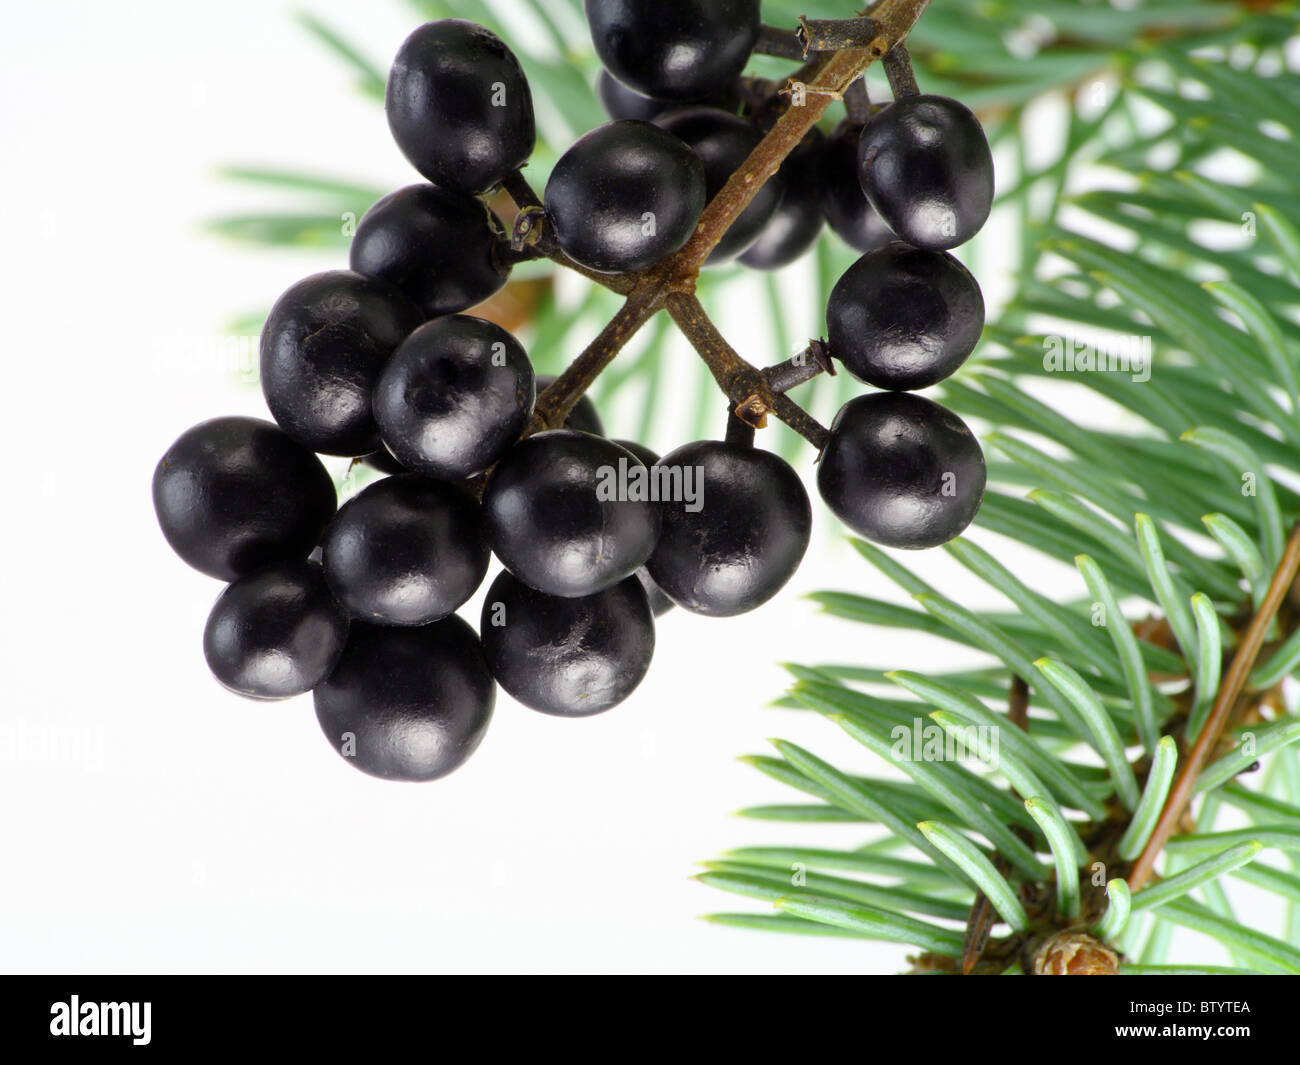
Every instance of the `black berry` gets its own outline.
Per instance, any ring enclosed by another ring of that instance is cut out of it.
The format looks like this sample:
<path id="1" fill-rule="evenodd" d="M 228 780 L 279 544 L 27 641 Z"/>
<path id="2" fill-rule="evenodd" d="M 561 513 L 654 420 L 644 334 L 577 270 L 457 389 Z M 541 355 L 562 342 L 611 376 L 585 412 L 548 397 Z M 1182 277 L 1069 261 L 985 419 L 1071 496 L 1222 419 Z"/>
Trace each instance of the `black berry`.
<path id="1" fill-rule="evenodd" d="M 697 507 L 688 501 L 664 504 L 661 536 L 648 564 L 650 576 L 674 602 L 693 612 L 713 616 L 733 616 L 753 609 L 770 599 L 796 571 L 810 540 L 811 510 L 806 492 L 797 474 L 786 462 L 770 452 L 717 441 L 700 441 L 681 446 L 659 460 L 662 467 L 688 469 L 701 490 Z"/>
<path id="2" fill-rule="evenodd" d="M 609 272 L 642 270 L 678 250 L 690 237 L 705 203 L 705 171 L 698 157 L 679 138 L 646 122 L 623 120 L 600 126 L 581 137 L 556 163 L 544 191 L 545 208 L 558 243 L 576 261 L 592 269 Z"/>
<path id="3" fill-rule="evenodd" d="M 390 780 L 427 781 L 447 775 L 468 759 L 481 742 L 490 721 L 495 700 L 495 688 L 476 635 L 462 619 L 453 616 L 427 626 L 408 628 L 381 627 L 353 621 L 341 660 L 328 680 L 314 690 L 317 719 L 331 745 L 352 765 L 370 775 Z"/>
<path id="4" fill-rule="evenodd" d="M 234 581 L 218 598 L 208 618 L 203 636 L 204 655 L 213 674 L 228 689 L 246 696 L 263 699 L 285 698 L 307 692 L 330 676 L 342 653 L 348 630 L 347 612 L 332 597 L 319 565 L 310 561 L 278 562 Z"/>
<path id="5" fill-rule="evenodd" d="M 689 107 L 666 113 L 655 120 L 657 125 L 678 137 L 692 149 L 703 164 L 706 181 L 706 202 L 713 199 L 734 172 L 763 138 L 758 129 L 738 116 L 711 107 Z M 707 258 L 709 263 L 724 262 L 749 246 L 772 217 L 781 202 L 784 188 L 784 175 L 780 171 L 766 181 L 724 234 Z"/>
<path id="6" fill-rule="evenodd" d="M 921 95 L 902 98 L 877 113 L 865 124 L 858 147 L 859 177 L 864 193 L 885 221 L 902 240 L 917 247 L 933 250 L 951 249 L 965 242 L 982 227 L 990 212 L 994 186 L 992 155 L 982 127 L 973 113 L 958 101 L 942 96 Z"/>
<path id="7" fill-rule="evenodd" d="M 385 282 L 340 269 L 312 275 L 291 287 L 275 303 L 262 330 L 260 346 L 261 386 L 270 411 L 286 433 L 311 450 L 329 454 L 357 456 L 377 450 L 381 440 L 371 412 L 372 390 L 381 370 L 401 341 L 424 320 L 422 313 L 403 294 Z"/>
<path id="8" fill-rule="evenodd" d="M 644 94 L 664 99 L 685 100 L 698 99 L 725 87 L 739 76 L 749 59 L 757 37 L 760 20 L 760 0 L 585 0 L 585 8 L 595 49 L 602 62 L 618 80 Z"/>
<path id="9" fill-rule="evenodd" d="M 513 447 L 493 470 L 482 499 L 491 550 L 515 576 L 536 589 L 558 596 L 585 596 L 606 589 L 632 575 L 649 558 L 659 532 L 659 508 L 627 477 L 632 468 L 642 465 L 636 458 L 610 440 L 577 431 L 562 429 L 534 434 Z"/>
<path id="10" fill-rule="evenodd" d="M 341 508 L 327 530 L 323 546 L 324 573 L 331 590 L 354 617 L 379 624 L 421 626 L 448 616 L 471 596 L 485 577 L 490 556 L 483 530 L 479 505 L 464 488 L 414 474 L 397 474 L 371 484 Z"/>
<path id="11" fill-rule="evenodd" d="M 394 474 L 407 472 L 405 468 L 386 447 L 382 447 L 364 456 L 362 460 L 365 464 L 378 471 L 387 474 Z"/>
<path id="12" fill-rule="evenodd" d="M 597 91 L 604 109 L 612 120 L 629 119 L 649 121 L 664 111 L 677 106 L 677 101 L 657 99 L 645 95 L 622 84 L 607 71 L 602 69 L 598 77 Z"/>
<path id="13" fill-rule="evenodd" d="M 855 378 L 883 389 L 908 390 L 924 388 L 946 378 L 959 368 L 975 347 L 984 325 L 984 304 L 977 281 L 959 261 L 947 253 L 920 250 L 895 241 L 858 259 L 841 277 L 829 296 L 826 312 L 830 351 Z"/>
<path id="14" fill-rule="evenodd" d="M 457 315 L 432 320 L 414 331 L 399 347 L 381 375 L 374 391 L 373 410 L 384 443 L 403 467 L 446 480 L 462 480 L 489 468 L 518 437 L 532 414 L 535 397 L 533 369 L 520 343 L 498 324 L 474 317 Z"/>
<path id="15" fill-rule="evenodd" d="M 400 189 L 379 200 L 365 214 L 352 237 L 349 263 L 355 272 L 379 278 L 400 289 L 429 318 L 460 312 L 486 300 L 505 284 L 509 271 L 499 264 L 499 243 L 503 238 L 503 227 L 493 212 L 477 197 L 421 183 Z"/>
<path id="16" fill-rule="evenodd" d="M 861 252 L 869 252 L 895 239 L 894 233 L 876 211 L 864 194 L 858 175 L 857 147 L 861 132 L 861 127 L 847 127 L 829 138 L 822 162 L 820 192 L 822 212 L 831 230 L 850 247 Z"/>
<path id="17" fill-rule="evenodd" d="M 814 126 L 782 164 L 778 172 L 783 188 L 780 204 L 757 237 L 739 257 L 741 263 L 751 268 L 767 270 L 777 269 L 796 260 L 812 247 L 821 233 L 824 222 L 821 205 L 821 192 L 823 156 L 827 138 Z"/>
<path id="18" fill-rule="evenodd" d="M 961 419 L 938 403 L 909 393 L 879 392 L 851 399 L 837 414 L 818 465 L 818 488 L 829 507 L 845 524 L 864 537 L 886 546 L 917 549 L 933 547 L 953 539 L 967 527 L 978 511 L 986 481 L 985 459 L 976 438 Z"/>
<path id="19" fill-rule="evenodd" d="M 534 590 L 505 571 L 491 584 L 484 601 L 480 626 L 486 660 L 494 677 L 508 693 L 527 707 L 549 714 L 572 717 L 587 716 L 607 710 L 627 697 L 643 679 L 649 667 L 655 644 L 653 619 L 644 591 L 636 579 L 628 579 L 600 592 L 576 598 L 561 598 Z"/>
<path id="20" fill-rule="evenodd" d="M 181 435 L 168 449 L 155 469 L 152 488 L 155 510 L 165 537 L 184 562 L 209 575 L 229 582 L 273 562 L 304 559 L 318 542 L 337 505 L 333 482 L 318 458 L 268 421 L 245 417 L 220 417 L 198 424 Z"/>
<path id="21" fill-rule="evenodd" d="M 563 424 L 565 428 L 573 429 L 599 436 L 604 436 L 604 428 L 602 420 L 594 403 L 588 394 L 583 394 L 571 409 Z M 541 375 L 536 378 L 536 390 L 539 395 L 557 379 L 552 375 Z"/>
<path id="22" fill-rule="evenodd" d="M 525 163 L 535 147 L 535 125 L 531 93 L 518 59 L 496 35 L 480 25 L 455 18 L 423 24 L 406 39 L 396 56 L 388 78 L 385 106 L 390 129 L 400 149 L 423 176 L 443 188 L 475 193 L 490 189 Z"/>

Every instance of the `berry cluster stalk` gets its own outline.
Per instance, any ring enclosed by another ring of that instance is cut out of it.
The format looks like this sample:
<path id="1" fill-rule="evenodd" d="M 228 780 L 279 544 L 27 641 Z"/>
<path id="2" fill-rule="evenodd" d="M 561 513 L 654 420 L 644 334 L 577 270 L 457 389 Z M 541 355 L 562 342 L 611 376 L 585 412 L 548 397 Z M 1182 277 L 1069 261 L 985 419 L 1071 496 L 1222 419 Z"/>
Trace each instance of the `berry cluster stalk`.
<path id="1" fill-rule="evenodd" d="M 928 0 L 881 0 L 866 17 L 818 22 L 816 36 L 802 36 L 811 23 L 804 21 L 799 32 L 786 36 L 773 30 L 764 34 L 764 43 L 773 51 L 794 59 L 793 40 L 803 55 L 818 53 L 777 92 L 790 98 L 764 138 L 707 205 L 690 240 L 670 258 L 640 273 L 603 274 L 581 268 L 560 250 L 546 229 L 539 199 L 520 173 L 513 174 L 505 185 L 520 210 L 513 237 L 517 253 L 550 258 L 626 297 L 626 302 L 595 339 L 538 398 L 528 433 L 559 427 L 581 396 L 639 329 L 660 310 L 666 310 L 706 364 L 729 401 L 734 416 L 756 428 L 763 427 L 770 413 L 821 449 L 828 431 L 783 392 L 798 382 L 787 372 L 783 389 L 774 387 L 769 374 L 748 362 L 728 344 L 694 295 L 699 271 L 715 246 L 765 183 L 821 117 L 832 100 L 841 99 L 868 66 L 895 53 L 889 63 L 891 80 L 915 87 L 903 42 L 927 5 Z M 825 367 L 823 360 L 791 360 L 807 368 L 805 381 Z M 822 50 L 822 42 L 832 42 L 835 50 Z"/>

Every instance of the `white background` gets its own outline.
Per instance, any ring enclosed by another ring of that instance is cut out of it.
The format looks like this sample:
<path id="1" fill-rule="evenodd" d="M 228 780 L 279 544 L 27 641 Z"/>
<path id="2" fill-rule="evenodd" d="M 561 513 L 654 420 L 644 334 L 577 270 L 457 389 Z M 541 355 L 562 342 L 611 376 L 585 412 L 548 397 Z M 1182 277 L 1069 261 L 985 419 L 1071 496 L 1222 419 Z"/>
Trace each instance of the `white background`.
<path id="1" fill-rule="evenodd" d="M 224 693 L 207 674 L 199 640 L 217 585 L 176 560 L 157 531 L 148 491 L 155 461 L 188 425 L 219 413 L 263 413 L 258 394 L 233 385 L 217 339 L 230 314 L 266 304 L 301 275 L 331 266 L 318 255 L 240 251 L 200 232 L 201 218 L 266 203 L 214 178 L 216 163 L 244 161 L 339 173 L 396 187 L 415 179 L 390 142 L 380 109 L 351 90 L 346 72 L 291 22 L 292 4 L 230 0 L 214 9 L 163 3 L 19 5 L 1 40 L 5 345 L 3 438 L 8 471 L 3 523 L 3 732 L 0 736 L 0 969 L 23 971 L 552 971 L 867 972 L 898 969 L 904 950 L 859 942 L 764 936 L 718 928 L 695 919 L 708 911 L 764 908 L 692 883 L 697 861 L 739 844 L 856 840 L 857 834 L 736 820 L 730 810 L 798 798 L 735 760 L 774 734 L 797 740 L 838 764 L 880 770 L 831 724 L 764 707 L 786 684 L 778 661 L 933 665 L 953 647 L 821 618 L 800 594 L 824 586 L 895 595 L 833 535 L 820 535 L 792 586 L 759 612 L 726 622 L 673 613 L 661 623 L 655 668 L 631 700 L 596 720 L 556 721 L 500 698 L 494 724 L 476 757 L 448 780 L 418 787 L 377 782 L 346 767 L 320 735 L 309 697 L 263 706 Z M 400 3 L 312 2 L 311 9 L 347 27 L 383 62 L 413 25 Z M 978 603 L 981 594 L 937 551 L 920 565 L 946 592 Z M 727 328 L 744 351 L 745 322 Z"/>

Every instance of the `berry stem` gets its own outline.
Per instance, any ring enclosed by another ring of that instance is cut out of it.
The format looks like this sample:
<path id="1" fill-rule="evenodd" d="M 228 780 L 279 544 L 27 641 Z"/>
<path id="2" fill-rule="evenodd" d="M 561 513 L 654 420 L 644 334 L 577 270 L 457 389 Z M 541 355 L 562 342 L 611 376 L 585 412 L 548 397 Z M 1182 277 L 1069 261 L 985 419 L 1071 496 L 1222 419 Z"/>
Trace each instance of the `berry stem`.
<path id="1" fill-rule="evenodd" d="M 548 226 L 542 202 L 521 171 L 517 170 L 507 175 L 502 184 L 516 206 L 517 214 L 514 226 L 513 243 L 521 243 L 522 247 L 508 247 L 500 251 L 501 261 L 511 263 L 546 258 L 620 294 L 627 295 L 633 288 L 635 279 L 627 275 L 602 273 L 584 266 L 571 259 L 559 246 Z M 526 232 L 521 234 L 521 222 Z"/>
<path id="2" fill-rule="evenodd" d="M 515 204 L 517 209 L 521 211 L 527 208 L 542 208 L 542 201 L 520 169 L 509 173 L 503 181 L 502 185 Z"/>
<path id="3" fill-rule="evenodd" d="M 824 341 L 812 340 L 804 351 L 779 364 L 766 368 L 763 372 L 767 378 L 769 387 L 774 394 L 783 394 L 825 372 L 834 376 L 835 371 Z"/>
<path id="4" fill-rule="evenodd" d="M 801 61 L 806 58 L 807 53 L 796 31 L 764 24 L 760 28 L 754 49 L 755 53 L 781 58 Z"/>
<path id="5" fill-rule="evenodd" d="M 860 127 L 870 118 L 873 112 L 872 104 L 864 77 L 858 77 L 843 94 L 843 102 L 849 122 Z"/>
<path id="6" fill-rule="evenodd" d="M 920 91 L 912 66 L 909 53 L 904 43 L 899 41 L 884 57 L 882 63 L 895 99 L 918 95 Z"/>
<path id="7" fill-rule="evenodd" d="M 727 425 L 724 438 L 726 443 L 740 447 L 753 447 L 755 440 L 755 427 L 737 416 L 729 410 L 727 420 Z"/>

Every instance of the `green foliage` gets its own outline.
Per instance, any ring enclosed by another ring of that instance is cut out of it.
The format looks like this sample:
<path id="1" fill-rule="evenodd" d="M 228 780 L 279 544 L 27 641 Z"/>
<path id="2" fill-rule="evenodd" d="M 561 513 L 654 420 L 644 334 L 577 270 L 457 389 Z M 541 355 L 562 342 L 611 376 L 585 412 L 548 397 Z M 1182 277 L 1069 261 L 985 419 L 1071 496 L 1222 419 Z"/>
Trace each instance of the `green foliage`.
<path id="1" fill-rule="evenodd" d="M 942 388 L 950 407 L 992 423 L 990 489 L 976 526 L 1079 569 L 1088 597 L 1062 603 L 1052 588 L 1034 589 L 971 540 L 949 544 L 949 553 L 1011 603 L 1015 611 L 975 611 L 933 590 L 887 553 L 855 543 L 865 560 L 923 610 L 837 591 L 812 596 L 826 612 L 861 624 L 912 627 L 991 656 L 993 666 L 920 676 L 857 664 L 791 668 L 797 680 L 785 705 L 854 707 L 888 725 L 931 719 L 957 737 L 976 725 L 1001 726 L 1000 768 L 994 777 L 954 771 L 943 817 L 923 821 L 924 847 L 900 808 L 875 819 L 908 845 L 897 867 L 851 864 L 855 850 L 817 852 L 817 862 L 850 870 L 854 881 L 949 901 L 945 882 L 919 878 L 915 863 L 956 863 L 968 902 L 978 885 L 1013 936 L 1026 926 L 1018 906 L 1029 901 L 1039 937 L 1058 927 L 1089 927 L 1126 955 L 1122 972 L 1160 972 L 1173 924 L 1218 940 L 1242 971 L 1299 972 L 1300 724 L 1270 691 L 1300 667 L 1295 611 L 1285 606 L 1246 688 L 1274 719 L 1240 727 L 1232 748 L 1202 770 L 1193 789 L 1202 802 L 1196 831 L 1170 840 L 1159 878 L 1131 895 L 1121 874 L 1146 845 L 1174 778 L 1181 740 L 1189 749 L 1205 722 L 1236 640 L 1280 560 L 1287 531 L 1300 516 L 1297 387 L 1300 370 L 1300 241 L 1289 219 L 1300 201 L 1294 134 L 1300 126 L 1297 80 L 1278 76 L 1280 47 L 1296 32 L 1292 8 L 1252 15 L 1228 5 L 1148 4 L 1124 13 L 1104 5 L 1024 3 L 995 6 L 1052 21 L 1069 50 L 1044 46 L 1032 60 L 1014 62 L 1003 53 L 1005 37 L 953 4 L 932 6 L 910 41 L 923 89 L 1007 106 L 1003 142 L 1020 148 L 1027 128 L 1022 102 L 1042 96 L 1054 65 L 1090 79 L 1058 95 L 1070 110 L 1058 157 L 1002 181 L 1001 206 L 1017 211 L 1023 237 L 1018 288 L 967 370 Z M 807 850 L 792 846 L 766 851 L 788 859 L 779 931 L 801 931 L 788 917 L 861 934 L 870 918 L 877 933 L 916 947 L 914 929 L 888 926 L 901 907 L 827 907 L 821 894 L 797 882 Z M 1063 371 L 1046 356 L 1062 339 L 1149 336 L 1155 360 L 1149 380 L 1116 372 Z M 1042 831 L 1032 850 L 1051 856 L 1051 871 L 1032 878 L 1019 847 L 1008 850 L 983 824 L 1003 810 L 983 789 L 997 778 L 1021 797 Z M 1229 875 L 1282 899 L 1288 925 L 1279 939 L 1234 916 L 1220 882 Z M 778 747 L 788 764 L 768 774 L 794 785 L 834 778 L 833 756 Z M 1090 390 L 1114 416 L 1095 426 L 1066 417 L 1076 389 Z M 1006 722 L 1014 676 L 1027 683 L 1032 712 L 1025 732 Z M 1071 181 L 1087 166 L 1104 168 L 1104 186 L 1074 193 Z M 1110 862 L 1105 895 L 1083 900 L 1096 861 Z M 827 808 L 866 815 L 847 792 L 822 791 Z M 889 753 L 886 730 L 866 745 L 907 772 L 915 769 Z M 1261 760 L 1266 768 L 1252 789 L 1234 780 Z M 1248 826 L 1216 830 L 1224 805 Z M 871 795 L 884 781 L 858 777 L 853 789 Z M 950 942 L 923 949 L 951 958 Z M 790 819 L 811 822 L 813 806 Z"/>

